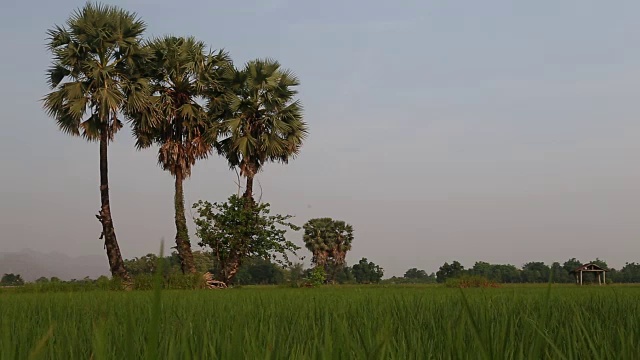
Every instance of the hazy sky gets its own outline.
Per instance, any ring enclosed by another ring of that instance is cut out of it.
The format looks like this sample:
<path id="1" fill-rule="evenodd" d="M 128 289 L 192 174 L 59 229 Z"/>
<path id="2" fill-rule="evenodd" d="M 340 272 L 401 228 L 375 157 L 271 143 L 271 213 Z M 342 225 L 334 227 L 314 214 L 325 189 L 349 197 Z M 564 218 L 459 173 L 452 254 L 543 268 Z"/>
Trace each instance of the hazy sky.
<path id="1" fill-rule="evenodd" d="M 390 1 L 145 1 L 109 1 L 138 13 L 148 24 L 148 37 L 169 34 L 195 36 L 215 49 L 224 47 L 238 64 L 257 57 L 274 57 L 301 78 L 300 95 L 311 131 L 300 157 L 287 166 L 269 164 L 259 176 L 263 197 L 277 212 L 294 214 L 299 225 L 311 218 L 327 216 L 347 221 L 355 227 L 355 241 L 347 259 L 351 264 L 364 256 L 381 265 L 388 275 L 400 275 L 411 266 L 434 271 L 445 261 L 458 260 L 467 267 L 479 260 L 520 265 L 526 261 L 563 261 L 573 256 L 586 261 L 599 256 L 618 268 L 628 261 L 640 261 L 640 100 L 639 1 L 399 1 L 397 6 Z M 0 77 L 0 252 L 29 248 L 41 251 L 62 251 L 72 255 L 104 254 L 99 222 L 94 217 L 99 207 L 98 146 L 59 133 L 54 121 L 43 112 L 39 100 L 48 90 L 44 76 L 51 59 L 44 47 L 47 29 L 63 22 L 83 1 L 30 1 L 4 0 L 0 5 L 2 43 Z M 124 128 L 110 148 L 110 177 L 115 228 L 125 258 L 158 251 L 160 239 L 173 242 L 173 178 L 156 166 L 156 150 L 135 151 L 129 130 Z M 186 200 L 190 204 L 200 199 L 223 201 L 235 190 L 235 176 L 219 158 L 198 163 L 186 185 Z M 301 246 L 302 233 L 290 235 Z"/>

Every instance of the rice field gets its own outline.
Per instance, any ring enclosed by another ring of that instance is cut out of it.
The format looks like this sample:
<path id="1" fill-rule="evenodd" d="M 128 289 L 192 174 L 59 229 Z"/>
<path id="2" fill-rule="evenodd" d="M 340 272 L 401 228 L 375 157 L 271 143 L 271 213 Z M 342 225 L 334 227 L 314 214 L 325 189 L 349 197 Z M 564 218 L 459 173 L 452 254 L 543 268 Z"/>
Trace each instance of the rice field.
<path id="1" fill-rule="evenodd" d="M 637 359 L 640 355 L 640 286 L 542 286 L 505 287 L 497 289 L 455 289 L 433 286 L 349 286 L 310 288 L 249 287 L 225 290 L 161 291 L 100 291 L 40 294 L 5 291 L 0 294 L 0 359 L 327 359 Z"/>

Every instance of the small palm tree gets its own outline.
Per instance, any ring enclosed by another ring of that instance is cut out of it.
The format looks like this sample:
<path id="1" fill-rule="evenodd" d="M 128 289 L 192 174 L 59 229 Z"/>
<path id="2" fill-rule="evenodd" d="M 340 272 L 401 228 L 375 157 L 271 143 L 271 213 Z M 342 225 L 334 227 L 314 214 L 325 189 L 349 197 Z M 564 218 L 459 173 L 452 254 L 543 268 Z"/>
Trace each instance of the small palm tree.
<path id="1" fill-rule="evenodd" d="M 343 221 L 336 220 L 338 221 L 334 221 L 334 237 L 333 246 L 331 250 L 332 256 L 336 264 L 341 266 L 345 264 L 346 253 L 351 249 L 351 245 L 354 238 L 353 233 L 353 227 Z"/>
<path id="2" fill-rule="evenodd" d="M 333 220 L 330 218 L 318 218 L 309 220 L 303 227 L 304 231 L 303 240 L 307 249 L 313 254 L 312 261 L 315 264 L 319 266 L 324 266 L 329 258 L 331 249 L 334 247 L 333 240 L 335 234 Z"/>
<path id="3" fill-rule="evenodd" d="M 246 187 L 243 197 L 249 200 L 246 204 L 253 205 L 253 179 L 266 162 L 277 162 L 286 163 L 298 154 L 308 131 L 302 115 L 302 107 L 299 101 L 294 99 L 297 91 L 292 89 L 300 83 L 290 70 L 282 69 L 277 61 L 267 59 L 249 61 L 243 69 L 230 71 L 229 79 L 231 92 L 229 96 L 224 97 L 224 109 L 219 111 L 221 101 L 210 101 L 209 107 L 214 113 L 223 115 L 217 116 L 220 125 L 212 130 L 212 136 L 216 143 L 217 152 L 226 158 L 231 168 L 240 168 L 240 174 L 246 178 Z"/>
<path id="4" fill-rule="evenodd" d="M 307 249 L 313 253 L 312 261 L 317 267 L 322 267 L 329 276 L 329 280 L 333 280 L 339 271 L 345 264 L 346 253 L 350 250 L 353 239 L 353 227 L 343 221 L 335 220 L 328 218 L 316 218 L 308 221 L 303 227 L 304 231 L 303 239 Z"/>
<path id="5" fill-rule="evenodd" d="M 62 131 L 73 136 L 83 136 L 87 141 L 99 141 L 101 207 L 97 217 L 102 225 L 102 233 L 112 275 L 129 281 L 116 237 L 110 206 L 108 174 L 108 145 L 122 125 L 119 114 L 142 107 L 146 102 L 146 80 L 137 72 L 147 56 L 141 45 L 141 38 L 146 25 L 134 14 L 113 6 L 89 4 L 75 11 L 67 21 L 66 26 L 58 26 L 48 31 L 48 48 L 53 56 L 53 64 L 48 70 L 48 82 L 52 91 L 43 98 L 45 111 L 54 118 Z"/>
<path id="6" fill-rule="evenodd" d="M 212 145 L 205 136 L 211 123 L 201 104 L 205 102 L 204 95 L 211 90 L 220 91 L 222 72 L 231 65 L 226 53 L 222 52 L 206 54 L 204 43 L 191 38 L 168 36 L 148 42 L 147 47 L 152 55 L 146 69 L 151 85 L 152 105 L 142 111 L 128 114 L 132 121 L 138 148 L 147 148 L 154 144 L 159 146 L 158 163 L 165 170 L 170 172 L 175 178 L 175 190 L 174 203 L 175 207 L 176 245 L 183 273 L 195 273 L 196 269 L 190 243 L 185 213 L 183 183 L 191 174 L 191 169 L 197 160 L 206 158 L 212 150 Z"/>

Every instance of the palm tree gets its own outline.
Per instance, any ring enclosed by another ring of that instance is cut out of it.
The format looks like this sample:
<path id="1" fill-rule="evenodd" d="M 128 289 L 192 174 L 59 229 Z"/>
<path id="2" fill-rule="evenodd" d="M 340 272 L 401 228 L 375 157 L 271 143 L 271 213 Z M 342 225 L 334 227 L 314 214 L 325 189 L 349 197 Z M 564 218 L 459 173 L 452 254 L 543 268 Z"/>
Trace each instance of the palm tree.
<path id="1" fill-rule="evenodd" d="M 223 71 L 230 66 L 230 61 L 226 53 L 222 52 L 206 54 L 204 43 L 191 38 L 168 36 L 148 42 L 147 47 L 152 55 L 146 71 L 151 83 L 152 105 L 140 112 L 128 114 L 132 120 L 134 133 L 138 148 L 147 148 L 154 144 L 159 146 L 158 163 L 165 170 L 170 172 L 175 178 L 175 191 L 174 202 L 175 208 L 176 246 L 181 262 L 182 273 L 196 273 L 196 269 L 190 243 L 185 213 L 183 183 L 191 174 L 191 169 L 197 160 L 206 158 L 212 149 L 212 144 L 208 142 L 205 135 L 211 123 L 201 104 L 205 102 L 204 95 L 213 87 L 215 91 L 222 86 L 219 81 Z"/>
<path id="2" fill-rule="evenodd" d="M 354 238 L 353 233 L 353 227 L 343 221 L 336 220 L 334 223 L 334 237 L 333 246 L 331 250 L 332 257 L 337 265 L 341 266 L 345 264 L 345 260 L 346 254 L 351 248 L 351 244 Z"/>
<path id="3" fill-rule="evenodd" d="M 51 117 L 55 118 L 61 131 L 74 136 L 83 136 L 87 141 L 99 141 L 101 208 L 97 217 L 102 225 L 102 233 L 112 275 L 128 281 L 129 277 L 125 267 L 116 237 L 110 206 L 108 174 L 108 145 L 122 125 L 118 114 L 143 106 L 146 101 L 146 81 L 136 73 L 146 54 L 141 45 L 141 38 L 146 26 L 136 15 L 116 7 L 87 3 L 84 7 L 75 11 L 67 21 L 66 26 L 58 26 L 48 31 L 48 47 L 53 57 L 53 64 L 48 70 L 48 82 L 52 91 L 43 98 L 44 108 Z"/>
<path id="4" fill-rule="evenodd" d="M 306 124 L 303 120 L 301 103 L 293 98 L 298 93 L 293 88 L 300 83 L 292 72 L 281 68 L 277 61 L 267 59 L 263 60 L 258 59 L 248 62 L 243 69 L 230 71 L 229 79 L 232 92 L 230 96 L 224 97 L 224 109 L 219 117 L 219 126 L 212 129 L 212 138 L 217 141 L 216 146 L 218 153 L 226 158 L 231 168 L 240 168 L 240 174 L 246 178 L 246 188 L 243 196 L 248 207 L 253 204 L 253 183 L 255 175 L 260 171 L 266 162 L 275 162 L 288 163 L 289 159 L 297 155 L 308 132 Z M 220 101 L 210 101 L 209 110 L 219 115 Z"/>
<path id="5" fill-rule="evenodd" d="M 345 264 L 346 253 L 350 250 L 353 239 L 353 227 L 343 221 L 335 220 L 328 218 L 316 218 L 308 221 L 303 227 L 304 231 L 303 239 L 307 249 L 313 253 L 312 261 L 315 265 L 324 268 L 332 281 Z"/>
<path id="6" fill-rule="evenodd" d="M 304 231 L 303 240 L 307 249 L 313 254 L 312 261 L 315 264 L 319 266 L 324 266 L 329 258 L 330 251 L 334 246 L 332 242 L 334 235 L 334 226 L 332 218 L 318 218 L 309 220 L 303 227 Z"/>

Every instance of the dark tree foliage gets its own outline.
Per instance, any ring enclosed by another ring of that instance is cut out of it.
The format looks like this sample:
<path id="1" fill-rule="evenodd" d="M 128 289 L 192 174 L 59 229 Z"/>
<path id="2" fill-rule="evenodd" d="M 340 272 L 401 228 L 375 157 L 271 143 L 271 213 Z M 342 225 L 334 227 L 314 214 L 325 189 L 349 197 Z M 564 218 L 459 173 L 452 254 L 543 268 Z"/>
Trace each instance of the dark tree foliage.
<path id="1" fill-rule="evenodd" d="M 277 264 L 262 258 L 252 258 L 247 260 L 241 265 L 235 278 L 233 279 L 232 284 L 237 285 L 273 285 L 285 283 L 285 272 L 283 268 Z"/>
<path id="2" fill-rule="evenodd" d="M 451 278 L 455 278 L 460 276 L 464 273 L 464 268 L 458 261 L 454 261 L 450 264 L 446 262 L 439 269 L 437 273 L 436 271 L 437 282 L 444 283 L 447 279 Z"/>
<path id="3" fill-rule="evenodd" d="M 382 278 L 384 273 L 382 268 L 374 263 L 370 262 L 366 258 L 362 258 L 357 264 L 353 265 L 352 269 L 353 275 L 357 283 L 365 284 L 368 283 L 376 283 L 380 282 Z"/>
<path id="4" fill-rule="evenodd" d="M 24 285 L 24 281 L 21 276 L 22 275 L 16 274 L 11 273 L 9 274 L 4 274 L 0 280 L 0 286 L 19 286 Z"/>
<path id="5" fill-rule="evenodd" d="M 428 278 L 429 275 L 427 274 L 425 270 L 419 270 L 416 268 L 412 268 L 408 270 L 407 270 L 404 275 L 403 277 L 409 279 L 423 279 Z"/>
<path id="6" fill-rule="evenodd" d="M 542 262 L 528 262 L 519 269 L 513 265 L 507 264 L 491 264 L 481 261 L 476 262 L 472 268 L 465 270 L 456 260 L 451 264 L 445 263 L 438 272 L 438 282 L 443 282 L 447 278 L 454 278 L 466 275 L 475 275 L 484 277 L 489 280 L 501 283 L 546 283 L 550 281 L 557 283 L 575 283 L 576 279 L 572 271 L 584 264 L 590 263 L 595 264 L 607 270 L 606 279 L 607 283 L 640 283 L 640 264 L 628 263 L 619 270 L 609 267 L 605 261 L 598 258 L 589 262 L 582 262 L 574 257 L 562 263 L 554 262 L 549 266 Z M 598 284 L 597 276 L 593 274 L 584 274 L 583 283 Z M 412 275 L 415 269 L 410 269 Z"/>
<path id="7" fill-rule="evenodd" d="M 531 262 L 524 264 L 521 275 L 522 279 L 522 282 L 529 283 L 545 283 L 550 281 L 550 268 L 543 262 Z"/>
<path id="8" fill-rule="evenodd" d="M 583 263 L 575 258 L 571 258 L 563 263 L 563 269 L 568 273 L 569 273 L 583 264 Z"/>
<path id="9" fill-rule="evenodd" d="M 124 262 L 126 267 L 130 274 L 134 276 L 139 275 L 151 275 L 155 273 L 158 262 L 158 256 L 150 253 L 144 256 L 131 259 L 126 259 Z M 193 254 L 194 265 L 198 273 L 205 273 L 214 267 L 214 258 L 212 252 L 194 251 Z M 166 265 L 163 272 L 164 275 L 175 274 L 182 272 L 181 268 L 182 262 L 178 252 L 173 252 L 169 255 L 164 257 Z"/>
<path id="10" fill-rule="evenodd" d="M 303 280 L 305 276 L 305 271 L 304 266 L 302 263 L 296 262 L 287 267 L 285 271 L 286 276 L 286 280 L 292 283 L 297 283 Z"/>

